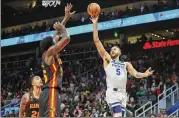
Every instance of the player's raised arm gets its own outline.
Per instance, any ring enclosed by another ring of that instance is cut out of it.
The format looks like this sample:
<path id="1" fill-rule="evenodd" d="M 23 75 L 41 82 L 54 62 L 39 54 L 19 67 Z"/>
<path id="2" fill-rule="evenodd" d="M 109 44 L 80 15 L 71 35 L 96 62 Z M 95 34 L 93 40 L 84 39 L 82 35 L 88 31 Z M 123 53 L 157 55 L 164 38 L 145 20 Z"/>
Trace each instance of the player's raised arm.
<path id="1" fill-rule="evenodd" d="M 144 72 L 145 73 L 137 72 L 136 69 L 134 69 L 131 63 L 127 62 L 124 63 L 126 63 L 126 67 L 129 73 L 136 78 L 142 78 L 147 77 L 153 74 L 154 70 L 151 70 L 151 67 Z"/>
<path id="2" fill-rule="evenodd" d="M 98 52 L 103 59 L 107 59 L 109 61 L 111 58 L 109 54 L 108 55 L 108 51 L 107 53 L 103 46 L 100 40 L 99 39 L 97 27 L 98 17 L 100 16 L 95 16 L 97 17 L 91 17 L 91 21 L 93 22 L 93 39 L 98 51 Z"/>
<path id="3" fill-rule="evenodd" d="M 55 31 L 61 32 L 62 37 L 61 40 L 56 43 L 54 41 L 55 45 L 51 46 L 47 51 L 45 55 L 46 56 L 48 57 L 53 56 L 55 55 L 63 49 L 70 41 L 70 36 L 69 36 L 67 31 L 65 27 L 60 23 L 55 23 L 53 27 L 57 30 Z"/>
<path id="4" fill-rule="evenodd" d="M 68 3 L 66 7 L 65 5 L 65 16 L 61 23 L 61 24 L 65 26 L 70 17 L 75 14 L 76 11 L 70 12 L 73 6 L 70 2 L 69 5 Z"/>
<path id="5" fill-rule="evenodd" d="M 19 117 L 24 117 L 25 109 L 26 109 L 26 105 L 27 105 L 29 100 L 28 99 L 29 94 L 27 93 L 25 94 L 24 94 L 21 100 L 20 105 L 19 113 Z"/>
<path id="6" fill-rule="evenodd" d="M 70 12 L 73 6 L 73 4 L 72 6 L 70 2 L 69 5 L 68 3 L 66 7 L 65 5 L 65 15 L 61 23 L 61 24 L 65 26 L 70 17 L 72 17 L 72 15 L 74 15 L 76 11 Z M 57 43 L 59 41 L 61 34 L 62 33 L 56 30 L 54 37 L 54 39 Z"/>

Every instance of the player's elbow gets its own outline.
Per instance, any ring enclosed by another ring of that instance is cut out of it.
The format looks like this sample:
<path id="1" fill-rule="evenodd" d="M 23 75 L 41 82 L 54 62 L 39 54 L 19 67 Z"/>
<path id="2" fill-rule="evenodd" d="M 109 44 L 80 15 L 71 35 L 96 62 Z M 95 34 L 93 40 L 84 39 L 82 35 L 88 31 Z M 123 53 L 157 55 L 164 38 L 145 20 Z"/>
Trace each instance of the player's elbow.
<path id="1" fill-rule="evenodd" d="M 142 77 L 138 76 L 134 76 L 135 78 L 140 79 Z"/>
<path id="2" fill-rule="evenodd" d="M 139 79 L 143 78 L 140 74 L 136 73 L 134 75 L 135 78 Z"/>
<path id="3" fill-rule="evenodd" d="M 70 36 L 67 36 L 66 41 L 67 39 L 67 43 L 70 43 L 71 39 Z"/>
<path id="4" fill-rule="evenodd" d="M 130 74 L 134 77 L 138 79 L 139 78 L 141 78 L 137 72 L 130 72 Z"/>
<path id="5" fill-rule="evenodd" d="M 69 42 L 70 44 L 71 39 L 70 36 L 65 36 L 64 39 L 65 44 L 66 46 Z"/>
<path id="6" fill-rule="evenodd" d="M 60 43 L 59 41 L 55 47 L 54 46 L 55 51 L 52 51 L 56 53 L 62 50 L 70 41 L 70 37 L 68 35 L 67 37 L 62 37 L 65 38 L 60 41 Z"/>

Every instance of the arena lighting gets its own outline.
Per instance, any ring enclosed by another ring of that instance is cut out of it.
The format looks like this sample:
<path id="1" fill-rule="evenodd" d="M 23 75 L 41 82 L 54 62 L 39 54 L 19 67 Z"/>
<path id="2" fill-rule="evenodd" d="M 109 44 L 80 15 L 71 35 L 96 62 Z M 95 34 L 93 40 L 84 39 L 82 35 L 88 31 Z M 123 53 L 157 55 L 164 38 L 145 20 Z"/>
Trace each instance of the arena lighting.
<path id="1" fill-rule="evenodd" d="M 151 42 L 147 42 L 143 45 L 143 49 L 146 50 L 160 48 L 168 47 L 179 46 L 179 39 L 174 40 L 170 40 L 170 39 L 166 41 L 159 41 L 161 42 L 155 41 L 154 41 L 150 43 Z"/>
<path id="2" fill-rule="evenodd" d="M 114 36 L 117 38 L 118 37 L 118 33 L 116 32 L 114 32 Z"/>

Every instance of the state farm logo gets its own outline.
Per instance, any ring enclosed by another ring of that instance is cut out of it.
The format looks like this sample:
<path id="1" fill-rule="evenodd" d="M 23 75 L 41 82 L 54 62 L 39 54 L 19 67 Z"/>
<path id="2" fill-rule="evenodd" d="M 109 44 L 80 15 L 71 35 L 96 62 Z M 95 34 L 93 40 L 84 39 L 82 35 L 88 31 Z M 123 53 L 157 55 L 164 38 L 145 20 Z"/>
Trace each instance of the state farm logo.
<path id="1" fill-rule="evenodd" d="M 155 41 L 151 42 L 153 43 L 147 42 L 143 45 L 143 49 L 145 50 L 158 48 L 169 47 L 175 46 L 179 45 L 179 40 L 168 40 L 166 41 L 161 41 L 159 42 Z"/>

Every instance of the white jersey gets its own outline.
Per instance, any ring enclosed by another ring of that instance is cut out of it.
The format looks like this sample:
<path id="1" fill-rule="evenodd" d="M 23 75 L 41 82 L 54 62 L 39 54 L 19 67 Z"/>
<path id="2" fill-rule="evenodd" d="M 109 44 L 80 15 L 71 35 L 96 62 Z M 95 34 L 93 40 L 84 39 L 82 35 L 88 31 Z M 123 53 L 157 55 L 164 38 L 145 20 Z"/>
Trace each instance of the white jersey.
<path id="1" fill-rule="evenodd" d="M 115 60 L 111 60 L 107 67 L 105 68 L 104 69 L 106 73 L 106 79 L 107 87 L 110 88 L 126 89 L 127 76 L 126 63 L 119 61 L 121 62 L 115 62 Z"/>

